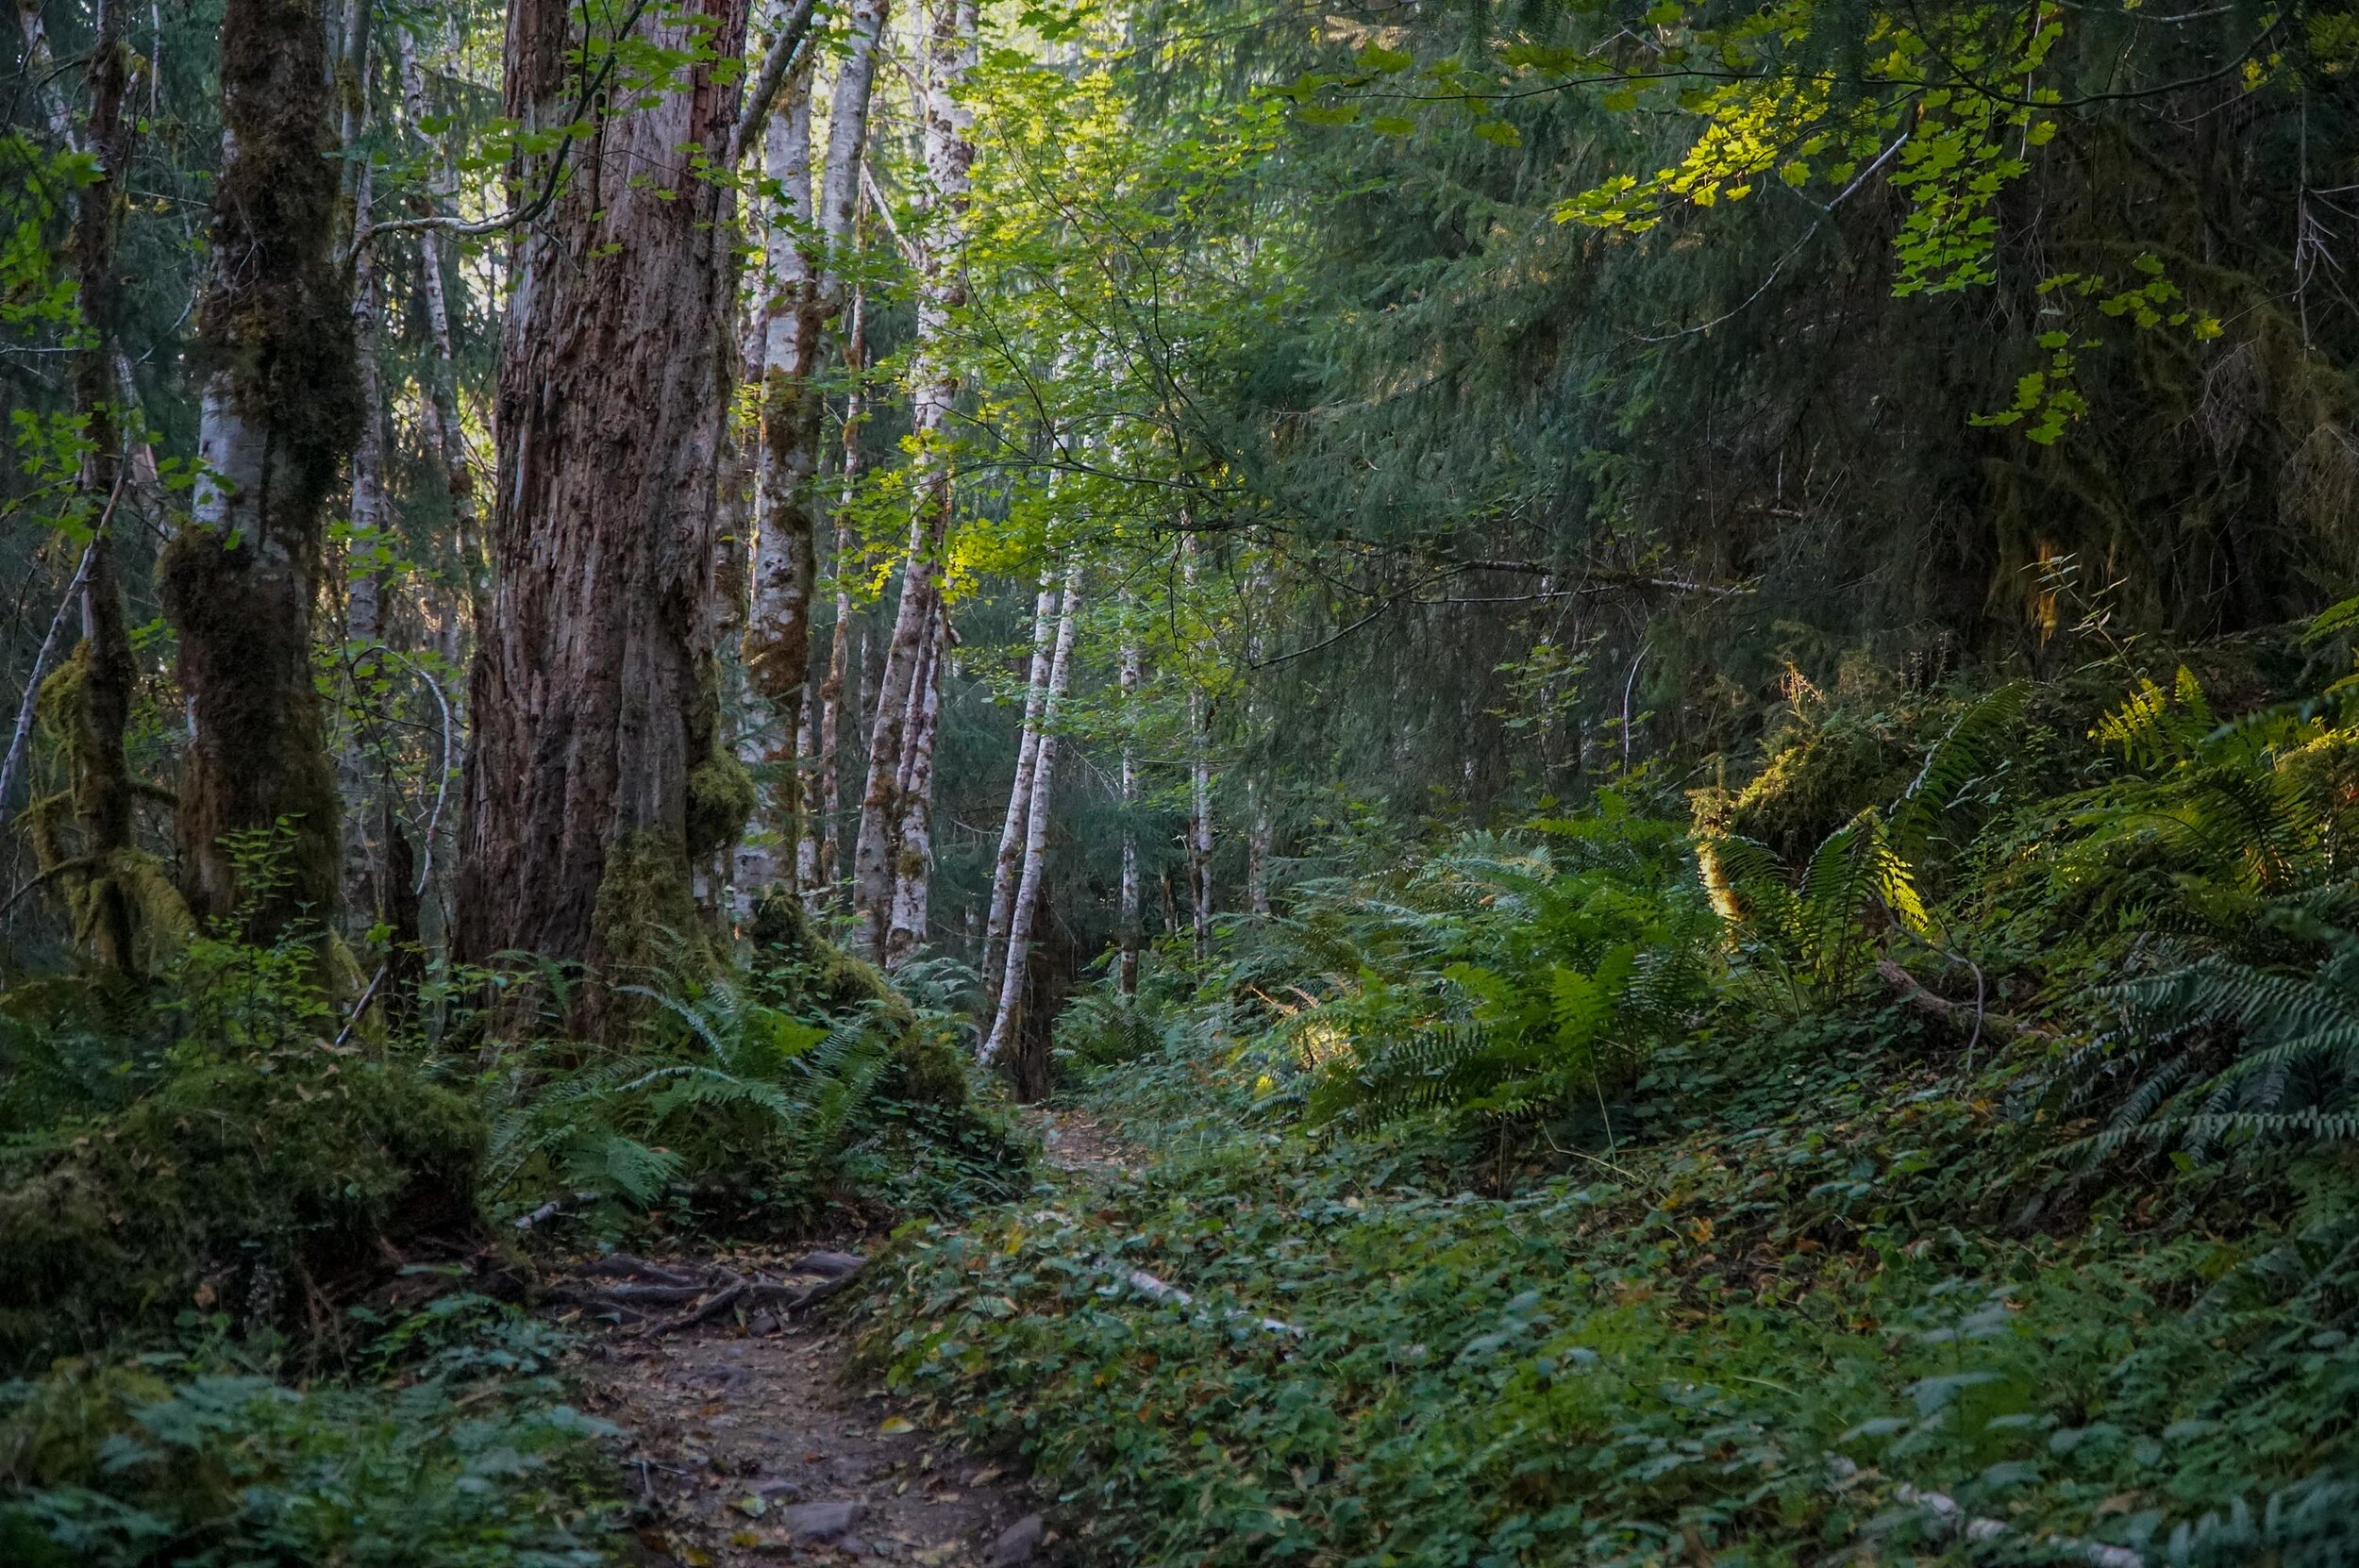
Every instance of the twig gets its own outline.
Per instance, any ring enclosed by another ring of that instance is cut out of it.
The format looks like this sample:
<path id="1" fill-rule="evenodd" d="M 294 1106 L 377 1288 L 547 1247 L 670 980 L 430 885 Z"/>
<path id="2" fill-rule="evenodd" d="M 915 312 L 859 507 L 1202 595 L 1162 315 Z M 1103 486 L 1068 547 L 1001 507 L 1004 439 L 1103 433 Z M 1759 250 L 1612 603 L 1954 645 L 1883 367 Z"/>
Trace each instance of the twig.
<path id="1" fill-rule="evenodd" d="M 388 973 L 389 964 L 381 963 L 354 1005 L 330 1047 L 331 1051 L 341 1048 L 344 1043 Z"/>
<path id="2" fill-rule="evenodd" d="M 2053 1040 L 2059 1037 L 2052 1031 L 2018 1021 L 2005 1015 L 1984 1012 L 1980 1006 L 1954 1002 L 1930 992 L 1896 961 L 1886 958 L 1876 964 L 1878 974 L 1899 992 L 1904 1002 L 1956 1025 L 1969 1014 L 1977 1042 L 1983 1027 L 1995 1035 Z"/>
<path id="3" fill-rule="evenodd" d="M 441 761 L 434 802 L 426 825 L 420 871 L 412 896 L 422 896 L 430 881 L 433 866 L 434 842 L 445 803 L 449 780 L 454 723 L 450 705 L 439 682 L 426 670 L 405 655 L 396 652 L 392 655 L 410 666 L 427 686 L 438 705 L 442 726 Z"/>

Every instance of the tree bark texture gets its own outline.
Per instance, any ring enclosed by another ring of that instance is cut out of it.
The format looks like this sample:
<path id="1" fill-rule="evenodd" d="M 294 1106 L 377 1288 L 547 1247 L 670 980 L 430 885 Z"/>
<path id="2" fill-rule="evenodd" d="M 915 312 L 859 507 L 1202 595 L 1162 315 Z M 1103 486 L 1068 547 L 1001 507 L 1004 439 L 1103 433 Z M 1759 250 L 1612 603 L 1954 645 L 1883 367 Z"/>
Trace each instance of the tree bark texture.
<path id="1" fill-rule="evenodd" d="M 671 958 L 700 938 L 689 869 L 733 837 L 747 804 L 743 771 L 718 745 L 712 573 L 716 470 L 732 375 L 730 215 L 725 190 L 699 170 L 726 150 L 738 98 L 733 75 L 705 62 L 652 96 L 601 112 L 546 214 L 515 240 L 498 393 L 499 462 L 493 523 L 495 579 L 489 624 L 479 631 L 470 703 L 476 738 L 467 762 L 456 951 L 468 961 L 517 947 L 609 974 Z M 564 125 L 579 94 L 577 12 L 562 0 L 519 0 L 510 8 L 506 50 L 507 110 L 529 131 Z M 745 0 L 692 0 L 685 16 L 649 14 L 641 25 L 650 43 L 681 50 L 702 42 L 727 65 L 744 49 Z M 576 1026 L 602 1036 L 615 1024 L 611 993 L 590 986 Z M 540 190 L 546 172 L 530 164 L 516 171 L 520 194 Z"/>
<path id="2" fill-rule="evenodd" d="M 997 1060 L 1016 1039 L 1028 978 L 1031 945 L 1046 867 L 1047 834 L 1053 808 L 1053 781 L 1058 750 L 1060 709 L 1070 688 L 1073 651 L 1081 594 L 1080 566 L 1077 558 L 1067 568 L 1047 691 L 1042 716 L 1042 732 L 1035 758 L 1033 783 L 1028 807 L 1024 859 L 1010 927 L 1005 969 L 992 1026 L 980 1053 L 986 1066 Z"/>
<path id="3" fill-rule="evenodd" d="M 912 957 L 928 935 L 932 861 L 931 814 L 934 788 L 933 760 L 945 682 L 953 641 L 946 609 L 937 591 L 929 634 L 929 646 L 913 697 L 903 764 L 898 783 L 903 813 L 898 831 L 894 893 L 886 944 L 886 968 L 896 968 Z"/>
<path id="4" fill-rule="evenodd" d="M 972 114 L 959 96 L 976 58 L 977 0 L 938 0 L 929 25 L 923 100 L 923 148 L 928 173 L 928 198 L 919 233 L 915 388 L 912 397 L 913 512 L 894 632 L 877 695 L 866 787 L 855 852 L 854 906 L 866 953 L 880 962 L 884 957 L 902 805 L 897 791 L 910 708 L 954 505 L 954 471 L 947 432 L 961 380 L 949 345 L 952 319 L 966 300 L 962 251 L 973 158 Z"/>
<path id="5" fill-rule="evenodd" d="M 322 509 L 358 430 L 360 404 L 348 305 L 331 254 L 338 201 L 320 0 L 227 0 L 220 32 L 226 156 L 215 186 L 209 271 L 198 307 L 197 358 L 205 369 L 198 426 L 201 472 L 189 522 L 166 546 L 159 562 L 161 599 L 178 634 L 180 678 L 192 719 L 176 812 L 185 900 L 197 917 L 238 917 L 249 938 L 273 938 L 302 914 L 327 919 L 339 900 L 339 804 L 310 660 L 312 607 L 321 565 Z M 276 839 L 271 876 L 254 879 L 241 848 Z"/>
<path id="6" fill-rule="evenodd" d="M 817 381 L 826 348 L 826 329 L 845 303 L 844 263 L 852 238 L 875 75 L 889 0 L 852 0 L 846 22 L 847 53 L 833 83 L 828 155 L 815 197 L 809 185 L 808 118 L 804 119 L 801 188 L 787 194 L 789 210 L 800 200 L 803 234 L 775 228 L 771 259 L 774 272 L 761 398 L 761 444 L 757 472 L 757 509 L 760 536 L 754 560 L 751 608 L 744 641 L 744 657 L 776 751 L 791 744 L 795 714 L 809 673 L 811 611 L 816 577 L 816 520 L 811 491 L 822 451 L 824 398 Z M 766 158 L 778 178 L 779 123 L 773 120 Z"/>

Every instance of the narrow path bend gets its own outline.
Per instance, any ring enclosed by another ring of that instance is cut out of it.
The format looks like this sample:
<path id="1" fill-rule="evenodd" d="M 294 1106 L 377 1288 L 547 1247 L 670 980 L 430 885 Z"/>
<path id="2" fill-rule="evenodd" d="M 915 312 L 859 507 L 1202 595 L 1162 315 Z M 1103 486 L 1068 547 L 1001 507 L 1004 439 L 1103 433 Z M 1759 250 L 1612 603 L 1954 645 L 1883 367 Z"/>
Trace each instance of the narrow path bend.
<path id="1" fill-rule="evenodd" d="M 828 1315 L 738 1310 L 666 1333 L 598 1332 L 581 1358 L 578 1379 L 585 1410 L 621 1429 L 616 1448 L 636 1510 L 633 1524 L 643 1568 L 738 1568 L 745 1564 L 884 1562 L 929 1568 L 1048 1568 L 1076 1560 L 1041 1516 L 1021 1480 L 989 1462 L 945 1446 L 897 1414 L 891 1400 L 847 1380 L 846 1329 Z M 1140 1156 L 1080 1112 L 1042 1109 L 1026 1112 L 1044 1143 L 1048 1166 L 1068 1181 L 1085 1182 L 1138 1168 Z M 795 1254 L 734 1253 L 725 1260 L 728 1272 L 748 1277 L 795 1280 Z M 668 1265 L 699 1272 L 706 1262 L 672 1259 Z M 577 1314 L 574 1326 L 594 1327 L 591 1315 Z"/>

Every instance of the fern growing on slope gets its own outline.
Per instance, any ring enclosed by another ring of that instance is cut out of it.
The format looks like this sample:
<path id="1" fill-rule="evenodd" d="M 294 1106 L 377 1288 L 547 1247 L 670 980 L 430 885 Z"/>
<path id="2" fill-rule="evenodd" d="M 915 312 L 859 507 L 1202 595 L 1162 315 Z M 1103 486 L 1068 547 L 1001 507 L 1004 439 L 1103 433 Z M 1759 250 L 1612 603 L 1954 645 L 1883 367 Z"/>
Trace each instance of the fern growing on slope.
<path id="1" fill-rule="evenodd" d="M 734 982 L 713 979 L 686 993 L 630 987 L 656 1006 L 639 1052 L 564 1068 L 550 1046 L 528 1047 L 510 1064 L 509 1103 L 494 1121 L 490 1159 L 494 1191 L 535 1191 L 553 1184 L 644 1209 L 684 1182 L 795 1206 L 810 1202 L 892 1058 L 890 1039 L 866 1013 L 822 1026 L 754 999 Z"/>
<path id="2" fill-rule="evenodd" d="M 1631 1079 L 1652 1050 L 1686 1035 L 1706 994 L 1717 953 L 1718 923 L 1684 862 L 1676 826 L 1611 810 L 1585 824 L 1546 824 L 1549 843 L 1523 849 L 1484 834 L 1462 839 L 1390 887 L 1329 888 L 1299 919 L 1317 928 L 1329 965 L 1330 996 L 1288 1015 L 1278 1030 L 1313 1071 L 1307 1109 L 1315 1123 L 1357 1128 L 1427 1113 L 1461 1126 L 1501 1128 L 1530 1124 L 1610 1096 Z"/>
<path id="3" fill-rule="evenodd" d="M 2325 943 L 2326 952 L 2309 974 L 2271 972 L 2216 954 L 2184 961 L 2116 989 L 2122 1023 L 2067 1063 L 2084 1101 L 2109 1081 L 2118 1095 L 2103 1130 L 2080 1145 L 2090 1158 L 2101 1159 L 2134 1142 L 2178 1145 L 2192 1153 L 2261 1144 L 2333 1144 L 2359 1140 L 2359 935 L 2317 924 L 2281 906 L 2277 924 Z"/>

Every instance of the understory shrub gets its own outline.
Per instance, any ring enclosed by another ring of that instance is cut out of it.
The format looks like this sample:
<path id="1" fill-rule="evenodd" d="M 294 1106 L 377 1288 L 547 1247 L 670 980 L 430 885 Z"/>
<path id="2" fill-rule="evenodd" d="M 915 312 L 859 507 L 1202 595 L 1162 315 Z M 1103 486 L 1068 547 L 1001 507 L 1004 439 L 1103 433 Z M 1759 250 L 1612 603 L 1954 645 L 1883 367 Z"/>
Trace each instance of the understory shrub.
<path id="1" fill-rule="evenodd" d="M 478 1296 L 452 1295 L 374 1333 L 350 1382 L 292 1387 L 225 1343 L 184 1353 L 65 1360 L 36 1379 L 0 1384 L 0 1560 L 24 1568 L 144 1568 L 166 1562 L 192 1568 L 311 1568 L 326 1562 L 369 1568 L 585 1568 L 608 1560 L 619 1512 L 609 1503 L 609 1464 L 594 1442 L 605 1428 L 567 1406 L 554 1368 L 562 1343 L 547 1326 Z"/>

